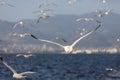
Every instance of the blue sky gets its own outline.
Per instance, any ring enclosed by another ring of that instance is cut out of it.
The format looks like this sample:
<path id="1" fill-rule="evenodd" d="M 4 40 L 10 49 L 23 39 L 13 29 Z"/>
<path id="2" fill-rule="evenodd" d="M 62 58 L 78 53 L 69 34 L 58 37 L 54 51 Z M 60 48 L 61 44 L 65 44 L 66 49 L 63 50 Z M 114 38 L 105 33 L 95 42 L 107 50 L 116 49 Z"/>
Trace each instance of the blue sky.
<path id="1" fill-rule="evenodd" d="M 105 10 L 111 8 L 109 9 L 113 9 L 113 12 L 120 14 L 120 4 L 119 6 L 120 0 L 107 0 L 107 3 L 103 4 L 102 1 L 103 0 L 79 0 L 75 3 L 71 5 L 67 3 L 67 0 L 0 0 L 0 1 L 4 1 L 15 6 L 15 7 L 4 6 L 0 6 L 0 19 L 4 20 L 13 21 L 18 21 L 22 19 L 35 19 L 37 15 L 38 14 L 33 14 L 32 12 L 39 10 L 41 9 L 37 7 L 40 5 L 38 4 L 45 2 L 52 2 L 58 5 L 56 6 L 52 6 L 52 4 L 49 8 L 53 9 L 53 10 L 52 14 L 56 15 L 57 14 L 65 14 L 69 15 L 70 14 L 75 15 L 79 15 L 87 13 L 94 12 L 96 10 Z"/>

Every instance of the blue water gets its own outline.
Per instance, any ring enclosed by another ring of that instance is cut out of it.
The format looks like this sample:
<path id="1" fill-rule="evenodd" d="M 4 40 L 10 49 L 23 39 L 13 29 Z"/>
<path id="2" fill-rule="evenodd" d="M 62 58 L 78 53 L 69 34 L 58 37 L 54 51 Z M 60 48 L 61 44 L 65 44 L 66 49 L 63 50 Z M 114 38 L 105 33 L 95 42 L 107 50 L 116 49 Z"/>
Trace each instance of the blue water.
<path id="1" fill-rule="evenodd" d="M 25 79 L 23 80 L 107 80 L 106 78 L 110 78 L 109 80 L 120 80 L 119 76 L 117 77 L 111 77 L 106 74 L 112 73 L 112 71 L 107 71 L 106 68 L 111 68 L 117 70 L 119 73 L 120 69 L 120 54 L 35 54 L 35 56 L 27 58 L 22 57 L 24 56 L 16 57 L 16 54 L 0 54 L 10 66 L 12 66 L 18 73 L 26 71 L 32 71 L 37 72 L 37 73 L 30 75 Z M 0 62 L 0 80 L 11 80 L 12 78 L 12 72 L 5 66 Z M 16 80 L 18 79 L 13 79 Z"/>

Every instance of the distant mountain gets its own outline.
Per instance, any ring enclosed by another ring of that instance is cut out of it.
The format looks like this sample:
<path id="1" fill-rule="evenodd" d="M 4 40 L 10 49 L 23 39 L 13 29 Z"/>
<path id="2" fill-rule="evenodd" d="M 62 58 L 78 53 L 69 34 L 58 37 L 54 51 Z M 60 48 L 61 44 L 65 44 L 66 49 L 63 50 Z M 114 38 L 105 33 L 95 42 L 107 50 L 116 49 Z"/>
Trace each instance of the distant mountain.
<path id="1" fill-rule="evenodd" d="M 107 16 L 102 17 L 104 18 L 98 18 L 96 15 L 95 17 L 95 13 L 88 13 L 90 14 L 78 15 L 57 15 L 49 18 L 45 20 L 41 20 L 38 24 L 36 21 L 37 20 L 31 20 L 27 19 L 23 21 L 27 22 L 31 24 L 25 24 L 25 27 L 21 27 L 18 25 L 14 30 L 13 27 L 16 22 L 12 22 L 4 21 L 0 20 L 0 40 L 4 40 L 12 43 L 29 44 L 38 44 L 38 43 L 43 45 L 43 42 L 40 42 L 33 39 L 29 37 L 23 38 L 15 37 L 11 35 L 14 33 L 27 33 L 25 32 L 31 33 L 35 35 L 39 38 L 41 38 L 51 40 L 58 42 L 62 44 L 70 44 L 79 37 L 80 37 L 80 34 L 78 33 L 81 33 L 83 28 L 87 29 L 86 30 L 86 31 L 90 31 L 94 29 L 98 24 L 95 22 L 86 22 L 80 21 L 82 22 L 76 22 L 77 17 L 78 18 L 91 17 L 95 19 L 99 20 L 104 23 L 103 24 L 101 28 L 97 31 L 91 35 L 84 39 L 79 42 L 76 46 L 79 47 L 105 47 L 120 46 L 120 42 L 116 42 L 117 38 L 120 38 L 120 19 L 120 15 L 115 13 L 111 13 Z M 68 41 L 68 43 L 65 43 L 61 40 L 56 40 L 55 37 L 61 37 Z"/>

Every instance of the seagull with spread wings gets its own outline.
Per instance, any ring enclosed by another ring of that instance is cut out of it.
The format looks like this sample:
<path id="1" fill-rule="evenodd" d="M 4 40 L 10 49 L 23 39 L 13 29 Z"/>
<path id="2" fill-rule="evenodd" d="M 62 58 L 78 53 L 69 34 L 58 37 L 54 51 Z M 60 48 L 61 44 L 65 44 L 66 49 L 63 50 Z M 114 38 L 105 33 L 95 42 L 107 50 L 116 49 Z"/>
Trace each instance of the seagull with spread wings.
<path id="1" fill-rule="evenodd" d="M 0 1 L 0 6 L 5 6 L 6 5 L 11 7 L 15 7 L 14 6 L 10 4 L 3 1 Z"/>
<path id="2" fill-rule="evenodd" d="M 21 79 L 28 77 L 24 75 L 26 75 L 35 73 L 37 72 L 26 71 L 28 72 L 17 73 L 11 66 L 7 64 L 7 61 L 6 63 L 1 55 L 0 58 L 0 59 L 3 64 L 10 69 L 11 72 L 12 70 L 13 74 L 13 78 L 20 79 Z"/>
<path id="3" fill-rule="evenodd" d="M 56 42 L 50 41 L 51 40 L 40 39 L 33 35 L 34 34 L 29 34 L 31 37 L 35 39 L 40 41 L 54 44 L 59 46 L 63 48 L 66 53 L 71 53 L 73 51 L 73 47 L 82 39 L 86 37 L 94 32 L 99 28 L 100 28 L 102 24 L 100 22 L 99 24 L 94 30 L 89 32 L 81 37 L 80 37 L 76 40 L 70 45 L 65 46 Z"/>

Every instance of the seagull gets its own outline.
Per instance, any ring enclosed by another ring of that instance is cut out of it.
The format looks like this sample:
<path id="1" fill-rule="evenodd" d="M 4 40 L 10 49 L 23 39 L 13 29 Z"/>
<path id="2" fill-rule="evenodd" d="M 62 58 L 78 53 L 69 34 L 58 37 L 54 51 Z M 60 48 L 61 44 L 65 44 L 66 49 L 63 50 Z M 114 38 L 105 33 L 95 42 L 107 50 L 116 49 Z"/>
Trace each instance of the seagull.
<path id="1" fill-rule="evenodd" d="M 5 2 L 1 1 L 0 2 L 0 6 L 4 6 L 5 5 L 12 7 L 14 7 L 14 6 Z"/>
<path id="2" fill-rule="evenodd" d="M 42 10 L 33 12 L 34 13 L 38 13 L 40 14 L 36 17 L 38 18 L 37 21 L 38 24 L 40 20 L 47 19 L 51 16 L 48 12 L 52 10 L 50 9 L 46 10 Z"/>
<path id="3" fill-rule="evenodd" d="M 118 38 L 117 37 L 117 42 L 120 42 L 120 39 Z"/>
<path id="4" fill-rule="evenodd" d="M 50 41 L 51 40 L 40 39 L 35 36 L 32 34 L 30 34 L 31 37 L 35 39 L 40 41 L 54 44 L 59 46 L 63 48 L 66 53 L 71 53 L 73 51 L 73 47 L 82 39 L 86 37 L 94 32 L 99 28 L 100 28 L 102 24 L 99 24 L 94 30 L 89 32 L 76 40 L 70 45 L 65 46 L 56 42 Z"/>
<path id="5" fill-rule="evenodd" d="M 28 58 L 32 56 L 36 56 L 32 54 L 17 54 L 16 57 L 22 56 L 26 58 Z"/>
<path id="6" fill-rule="evenodd" d="M 39 8 L 43 7 L 43 6 L 47 7 L 51 5 L 56 6 L 58 6 L 54 3 L 53 3 L 43 2 L 45 3 L 41 3 L 39 6 Z"/>
<path id="7" fill-rule="evenodd" d="M 108 15 L 111 11 L 111 9 L 107 9 L 109 10 L 101 11 L 96 11 L 98 17 L 103 17 L 104 15 Z"/>
<path id="8" fill-rule="evenodd" d="M 13 36 L 18 36 L 23 38 L 24 37 L 30 35 L 29 33 L 17 34 L 19 33 L 14 33 Z"/>
<path id="9" fill-rule="evenodd" d="M 79 18 L 75 20 L 78 22 L 80 22 L 82 20 L 86 22 L 95 21 L 99 24 L 102 22 L 93 18 Z M 107 14 L 107 13 L 106 12 L 106 14 Z"/>
<path id="10" fill-rule="evenodd" d="M 79 18 L 75 20 L 78 22 L 82 20 L 86 22 L 93 21 L 95 19 L 91 18 Z"/>
<path id="11" fill-rule="evenodd" d="M 111 72 L 106 75 L 109 77 L 120 77 L 120 71 L 117 70 L 112 68 L 106 68 L 106 71 L 110 71 Z"/>
<path id="12" fill-rule="evenodd" d="M 24 26 L 24 22 L 22 21 L 20 21 L 16 23 L 13 27 L 14 30 L 18 25 L 19 25 L 23 27 Z"/>
<path id="13" fill-rule="evenodd" d="M 54 10 L 51 9 L 47 9 L 43 10 L 38 10 L 31 13 L 37 13 L 41 14 L 45 12 L 49 12 Z"/>
<path id="14" fill-rule="evenodd" d="M 37 18 L 37 22 L 38 24 L 40 20 L 46 19 L 50 17 L 51 16 L 49 12 L 53 10 L 51 9 L 48 9 L 44 10 L 40 10 L 32 12 L 34 13 L 39 13 L 39 15 L 37 16 L 38 20 Z"/>
<path id="15" fill-rule="evenodd" d="M 20 79 L 21 79 L 28 77 L 24 75 L 26 75 L 35 73 L 37 72 L 26 71 L 28 72 L 17 73 L 12 67 L 7 64 L 7 61 L 6 63 L 1 55 L 0 58 L 0 59 L 4 65 L 10 69 L 13 73 L 13 78 Z"/>
<path id="16" fill-rule="evenodd" d="M 3 46 L 2 51 L 5 51 L 3 52 L 8 53 L 8 48 L 4 47 Z"/>
<path id="17" fill-rule="evenodd" d="M 51 16 L 46 12 L 41 13 L 43 14 L 38 15 L 37 23 L 39 23 L 40 20 L 49 18 Z"/>
<path id="18" fill-rule="evenodd" d="M 76 2 L 78 0 L 68 0 L 68 4 L 72 4 Z"/>
<path id="19" fill-rule="evenodd" d="M 106 0 L 102 0 L 102 3 L 106 3 Z"/>

